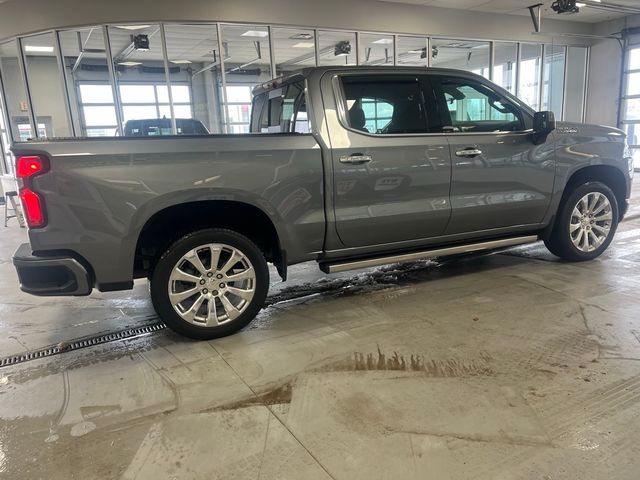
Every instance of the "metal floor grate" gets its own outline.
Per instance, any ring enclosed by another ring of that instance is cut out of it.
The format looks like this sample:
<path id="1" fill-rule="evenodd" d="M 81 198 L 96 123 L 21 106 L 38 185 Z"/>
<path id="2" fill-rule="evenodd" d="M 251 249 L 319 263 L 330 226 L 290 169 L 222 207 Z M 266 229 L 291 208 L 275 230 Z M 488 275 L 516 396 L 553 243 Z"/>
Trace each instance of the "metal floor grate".
<path id="1" fill-rule="evenodd" d="M 163 323 L 154 323 L 141 327 L 133 328 L 105 334 L 83 338 L 48 346 L 34 351 L 0 358 L 0 367 L 4 367 L 51 356 L 118 340 L 128 339 L 156 332 L 167 328 Z"/>

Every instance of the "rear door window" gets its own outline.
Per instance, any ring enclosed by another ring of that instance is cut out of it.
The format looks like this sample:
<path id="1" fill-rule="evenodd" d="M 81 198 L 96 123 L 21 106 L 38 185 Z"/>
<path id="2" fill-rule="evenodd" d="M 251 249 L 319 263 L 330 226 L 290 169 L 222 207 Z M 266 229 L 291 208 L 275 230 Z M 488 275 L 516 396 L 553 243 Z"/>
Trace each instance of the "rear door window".
<path id="1" fill-rule="evenodd" d="M 341 78 L 347 116 L 346 120 L 350 128 L 367 133 L 379 135 L 402 134 L 420 134 L 429 132 L 429 117 L 421 90 L 420 79 L 415 76 L 407 76 L 383 74 L 384 75 L 346 75 Z"/>

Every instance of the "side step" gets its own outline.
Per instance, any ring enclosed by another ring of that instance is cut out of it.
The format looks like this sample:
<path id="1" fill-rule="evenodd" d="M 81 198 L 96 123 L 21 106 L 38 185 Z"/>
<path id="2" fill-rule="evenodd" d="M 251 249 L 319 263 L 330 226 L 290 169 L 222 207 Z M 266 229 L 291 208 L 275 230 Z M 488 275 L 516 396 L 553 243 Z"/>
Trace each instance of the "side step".
<path id="1" fill-rule="evenodd" d="M 483 242 L 459 245 L 404 254 L 399 254 L 388 256 L 369 258 L 344 262 L 328 263 L 320 263 L 320 269 L 326 273 L 335 273 L 396 263 L 403 263 L 437 257 L 481 251 L 501 248 L 536 242 L 540 238 L 536 235 L 530 235 Z"/>

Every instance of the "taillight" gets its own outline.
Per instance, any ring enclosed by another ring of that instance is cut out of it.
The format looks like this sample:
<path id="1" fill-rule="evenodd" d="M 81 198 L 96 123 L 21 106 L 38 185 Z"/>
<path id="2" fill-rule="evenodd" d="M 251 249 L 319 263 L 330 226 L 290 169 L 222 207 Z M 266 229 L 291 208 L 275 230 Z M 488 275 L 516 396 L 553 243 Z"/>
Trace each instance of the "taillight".
<path id="1" fill-rule="evenodd" d="M 17 159 L 16 166 L 16 177 L 22 180 L 22 185 L 20 188 L 20 196 L 29 228 L 40 228 L 46 225 L 46 217 L 44 203 L 40 195 L 33 190 L 32 185 L 32 178 L 49 170 L 48 158 L 41 156 L 22 156 Z"/>

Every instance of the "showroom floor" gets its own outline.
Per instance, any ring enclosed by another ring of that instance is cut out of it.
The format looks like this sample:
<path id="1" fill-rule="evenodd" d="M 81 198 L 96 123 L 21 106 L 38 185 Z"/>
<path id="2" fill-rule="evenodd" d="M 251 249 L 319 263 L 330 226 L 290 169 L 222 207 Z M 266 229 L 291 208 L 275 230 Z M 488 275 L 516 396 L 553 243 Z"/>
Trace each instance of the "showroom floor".
<path id="1" fill-rule="evenodd" d="M 637 479 L 640 462 L 640 194 L 628 219 L 621 225 L 613 247 L 597 261 L 581 264 L 561 264 L 539 244 L 440 263 L 428 262 L 356 272 L 328 279 L 312 265 L 297 266 L 286 285 L 274 284 L 268 307 L 248 329 L 234 336 L 210 342 L 191 342 L 162 329 L 153 333 L 0 367 L 0 478 L 23 479 L 119 478 L 290 479 L 324 478 L 353 479 Z M 0 358 L 55 345 L 64 351 L 74 340 L 145 325 L 158 326 L 146 295 L 146 282 L 138 282 L 133 292 L 98 293 L 86 298 L 42 299 L 20 294 L 9 256 L 26 234 L 14 226 L 0 230 Z"/>

